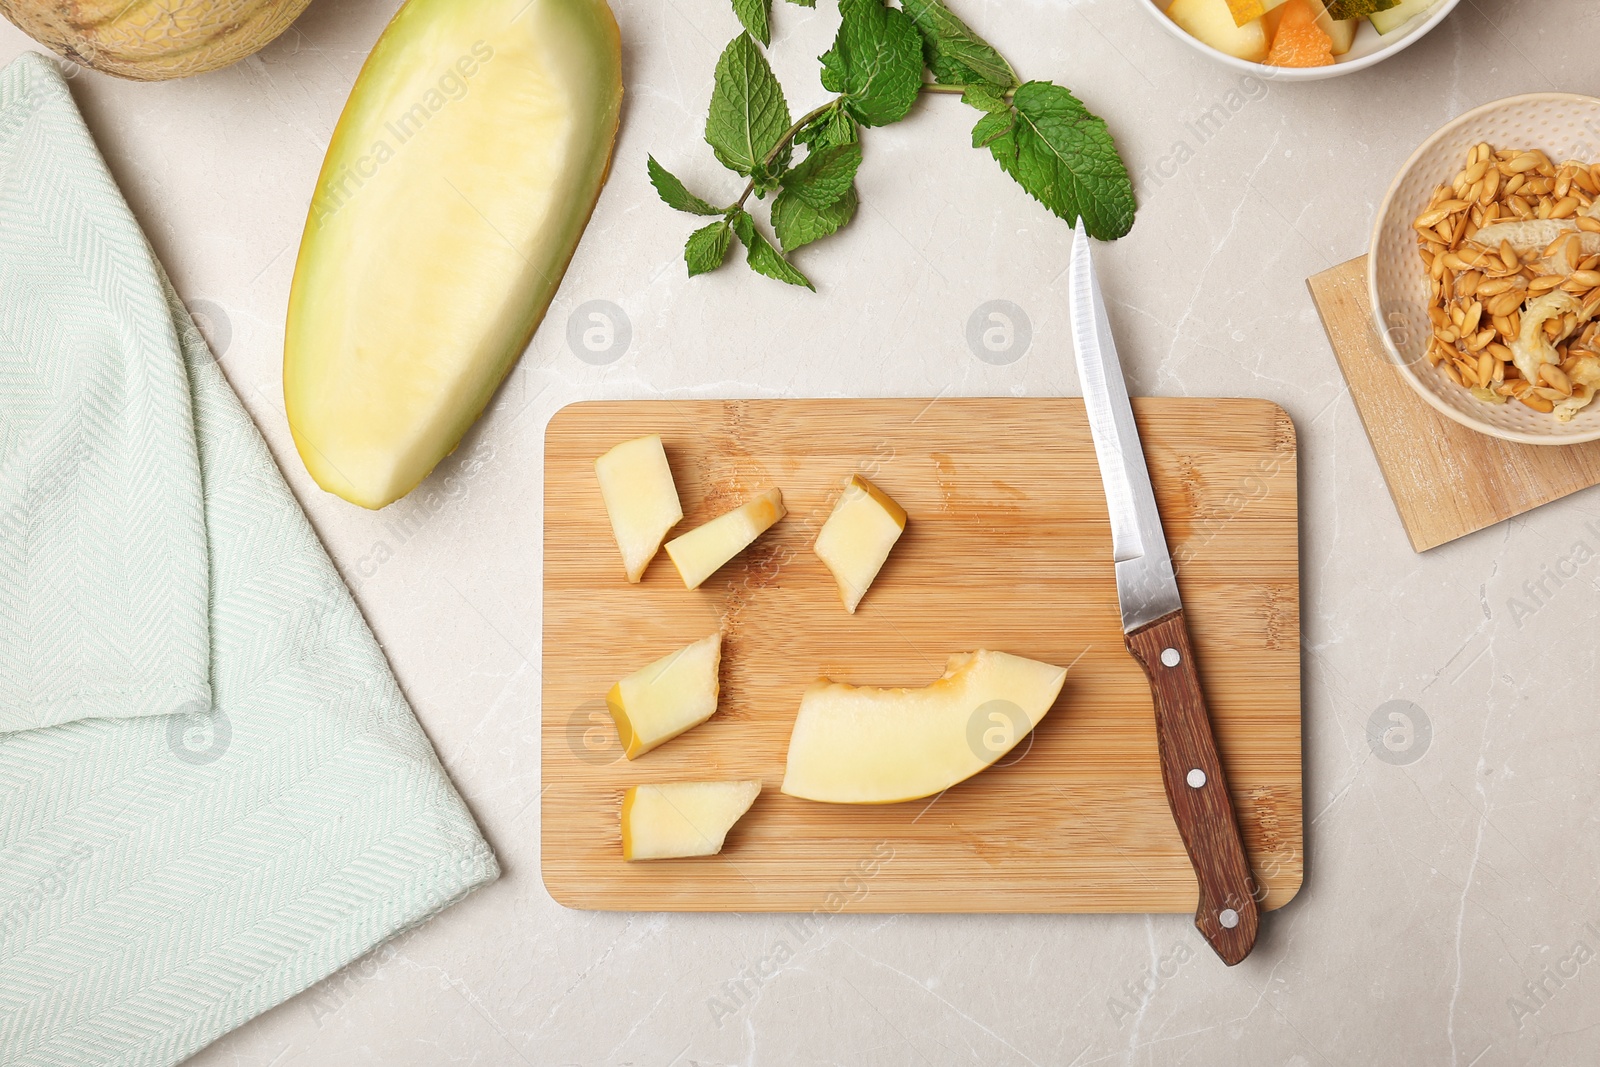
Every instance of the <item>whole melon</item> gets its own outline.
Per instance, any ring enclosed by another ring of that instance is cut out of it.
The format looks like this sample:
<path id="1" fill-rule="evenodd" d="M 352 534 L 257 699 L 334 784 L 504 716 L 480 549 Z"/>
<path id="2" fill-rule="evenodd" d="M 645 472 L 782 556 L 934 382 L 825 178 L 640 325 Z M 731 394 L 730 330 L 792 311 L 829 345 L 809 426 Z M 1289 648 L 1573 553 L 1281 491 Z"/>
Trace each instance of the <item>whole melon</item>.
<path id="1" fill-rule="evenodd" d="M 70 61 L 105 73 L 136 80 L 152 81 L 183 77 L 222 68 L 254 53 L 281 34 L 307 6 L 311 0 L 0 0 L 0 12 L 28 35 Z"/>

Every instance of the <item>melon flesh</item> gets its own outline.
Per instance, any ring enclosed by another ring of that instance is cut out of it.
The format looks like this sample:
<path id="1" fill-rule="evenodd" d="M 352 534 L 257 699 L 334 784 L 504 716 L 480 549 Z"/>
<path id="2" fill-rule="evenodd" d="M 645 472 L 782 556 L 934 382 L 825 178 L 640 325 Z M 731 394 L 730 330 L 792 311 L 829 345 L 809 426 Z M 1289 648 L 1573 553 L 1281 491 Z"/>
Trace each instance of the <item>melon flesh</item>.
<path id="1" fill-rule="evenodd" d="M 335 131 L 311 206 L 289 300 L 284 361 L 285 401 L 294 440 L 308 471 L 323 488 L 359 505 L 379 509 L 410 491 L 458 444 L 532 337 L 578 244 L 604 180 L 620 114 L 620 37 L 606 0 L 409 0 L 391 22 L 364 65 Z"/>
<path id="2" fill-rule="evenodd" d="M 621 443 L 596 460 L 595 466 L 604 501 L 623 560 L 628 583 L 637 583 L 656 554 L 666 533 L 684 517 L 673 478 L 659 434 Z"/>

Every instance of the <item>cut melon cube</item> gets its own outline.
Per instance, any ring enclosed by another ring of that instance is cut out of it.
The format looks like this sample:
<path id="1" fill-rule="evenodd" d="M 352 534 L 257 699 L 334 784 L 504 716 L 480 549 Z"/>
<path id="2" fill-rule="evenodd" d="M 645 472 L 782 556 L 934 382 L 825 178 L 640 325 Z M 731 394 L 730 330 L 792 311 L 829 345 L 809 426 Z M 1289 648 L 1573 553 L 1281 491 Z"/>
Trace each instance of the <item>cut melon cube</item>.
<path id="1" fill-rule="evenodd" d="M 1317 23 L 1317 14 L 1321 9 L 1320 0 L 1287 0 L 1266 62 L 1272 66 L 1303 68 L 1331 65 L 1334 61 L 1331 37 Z"/>
<path id="2" fill-rule="evenodd" d="M 1236 25 L 1242 26 L 1254 19 L 1262 17 L 1283 4 L 1286 0 L 1228 0 L 1228 4 Z"/>
<path id="3" fill-rule="evenodd" d="M 1235 58 L 1252 62 L 1262 62 L 1268 54 L 1269 42 L 1262 19 L 1257 18 L 1242 25 L 1236 24 L 1227 0 L 1174 0 L 1166 13 L 1180 28 L 1205 44 Z"/>
<path id="4" fill-rule="evenodd" d="M 721 636 L 719 632 L 659 659 L 617 682 L 607 696 L 607 706 L 615 722 L 624 754 L 630 761 L 708 720 L 718 708 Z"/>
<path id="5" fill-rule="evenodd" d="M 1426 13 L 1436 6 L 1438 0 L 1403 0 L 1398 5 L 1383 11 L 1374 12 L 1368 17 L 1380 34 L 1386 35 L 1401 28 L 1413 19 Z"/>
<path id="6" fill-rule="evenodd" d="M 1328 0 L 1308 0 L 1318 28 L 1328 35 L 1332 43 L 1331 51 L 1334 56 L 1347 54 L 1353 45 L 1355 35 L 1362 21 L 1358 18 L 1335 19 L 1332 15 Z M 1269 37 L 1275 37 L 1284 7 L 1279 7 L 1266 21 Z"/>
<path id="7" fill-rule="evenodd" d="M 634 786 L 626 789 L 621 808 L 621 834 L 624 859 L 630 861 L 715 855 L 721 851 L 728 831 L 747 812 L 762 789 L 760 781 L 733 781 L 729 782 L 682 782 Z"/>
<path id="8" fill-rule="evenodd" d="M 660 436 L 652 435 L 619 444 L 595 461 L 595 469 L 614 534 L 622 555 L 628 582 L 637 584 L 667 534 L 684 516 Z"/>
<path id="9" fill-rule="evenodd" d="M 905 528 L 908 516 L 896 502 L 865 477 L 854 475 L 814 543 L 814 551 L 834 575 L 846 610 L 853 614 Z"/>
<path id="10" fill-rule="evenodd" d="M 666 550 L 679 571 L 687 588 L 696 588 L 786 514 L 780 489 L 772 489 L 737 508 L 667 543 Z"/>
<path id="11" fill-rule="evenodd" d="M 1317 24 L 1332 40 L 1332 54 L 1337 57 L 1347 54 L 1353 46 L 1355 36 L 1360 24 L 1360 20 L 1337 20 L 1330 18 L 1325 12 L 1317 18 Z"/>
<path id="12" fill-rule="evenodd" d="M 1324 15 L 1318 19 L 1317 24 L 1332 40 L 1332 54 L 1337 57 L 1348 54 L 1353 46 L 1355 37 L 1360 25 L 1360 20 L 1334 20 Z"/>

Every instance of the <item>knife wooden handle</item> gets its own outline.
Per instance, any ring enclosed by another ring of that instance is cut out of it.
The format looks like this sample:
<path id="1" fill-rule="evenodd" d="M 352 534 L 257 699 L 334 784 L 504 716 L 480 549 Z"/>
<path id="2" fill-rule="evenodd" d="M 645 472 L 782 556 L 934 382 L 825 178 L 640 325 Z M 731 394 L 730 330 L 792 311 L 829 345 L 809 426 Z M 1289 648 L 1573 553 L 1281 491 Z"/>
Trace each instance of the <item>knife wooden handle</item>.
<path id="1" fill-rule="evenodd" d="M 1195 925 L 1215 951 L 1230 967 L 1242 961 L 1254 947 L 1259 925 L 1256 885 L 1247 859 L 1226 779 L 1218 754 L 1182 609 L 1125 635 L 1127 647 L 1148 674 L 1154 698 L 1160 765 L 1171 810 L 1197 876 L 1200 893 Z"/>

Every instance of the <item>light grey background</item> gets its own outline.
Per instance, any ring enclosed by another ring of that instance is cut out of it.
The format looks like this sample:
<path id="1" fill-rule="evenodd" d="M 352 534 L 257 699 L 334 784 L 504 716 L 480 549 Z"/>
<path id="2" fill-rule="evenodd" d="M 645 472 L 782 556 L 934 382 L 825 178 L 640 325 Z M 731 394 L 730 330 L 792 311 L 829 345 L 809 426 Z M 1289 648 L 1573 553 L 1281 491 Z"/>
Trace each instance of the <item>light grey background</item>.
<path id="1" fill-rule="evenodd" d="M 1596 607 L 1600 575 L 1600 497 L 1587 492 L 1419 557 L 1408 546 L 1304 286 L 1305 277 L 1363 252 L 1373 213 L 1399 163 L 1435 127 L 1477 103 L 1528 90 L 1600 91 L 1600 10 L 1587 0 L 1469 0 L 1431 36 L 1378 69 L 1328 83 L 1266 86 L 1204 140 L 1190 124 L 1242 87 L 1239 76 L 1180 46 L 1128 0 L 954 0 L 1027 76 L 1060 80 L 1108 120 L 1141 185 L 1135 232 L 1099 255 L 1112 316 L 1136 393 L 1268 397 L 1289 409 L 1301 434 L 1308 881 L 1296 902 L 1267 918 L 1256 954 L 1233 971 L 1218 965 L 1185 917 L 833 917 L 801 939 L 787 917 L 585 914 L 556 906 L 538 878 L 541 428 L 561 404 L 593 397 L 1074 394 L 1063 278 L 1070 233 L 966 144 L 974 115 L 951 98 L 928 100 L 902 125 L 867 133 L 859 216 L 845 233 L 797 257 L 822 290 L 816 297 L 735 269 L 689 282 L 679 252 L 693 221 L 660 205 L 644 179 L 647 151 L 707 192 L 737 189 L 699 140 L 715 57 L 737 28 L 725 0 L 613 0 L 625 36 L 627 103 L 612 179 L 544 326 L 479 427 L 418 493 L 377 515 L 323 495 L 305 475 L 286 433 L 279 376 L 284 307 L 312 182 L 349 86 L 396 0 L 319 0 L 282 40 L 235 68 L 185 82 L 141 86 L 83 73 L 73 90 L 130 201 L 186 300 L 200 301 L 223 364 L 353 589 L 429 734 L 507 868 L 505 878 L 414 934 L 222 1040 L 193 1061 L 205 1067 L 331 1064 L 1049 1064 L 1480 1065 L 1593 1062 L 1600 1040 L 1600 845 L 1593 834 L 1597 780 Z M 797 112 L 823 99 L 815 68 L 838 15 L 779 3 L 772 57 Z M 969 317 L 988 301 L 1008 301 L 1026 313 L 1032 344 L 1018 359 L 978 359 L 968 345 Z M 610 364 L 568 349 L 568 317 L 591 300 L 620 306 L 632 329 L 628 349 Z M 712 1018 L 726 981 L 773 955 L 782 941 L 794 952 L 730 1018 Z M 1395 710 L 1431 724 L 1427 750 L 1410 749 Z M 0 60 L 29 46 L 20 33 L 1 26 Z M 1524 584 L 1568 573 L 1535 604 Z"/>

